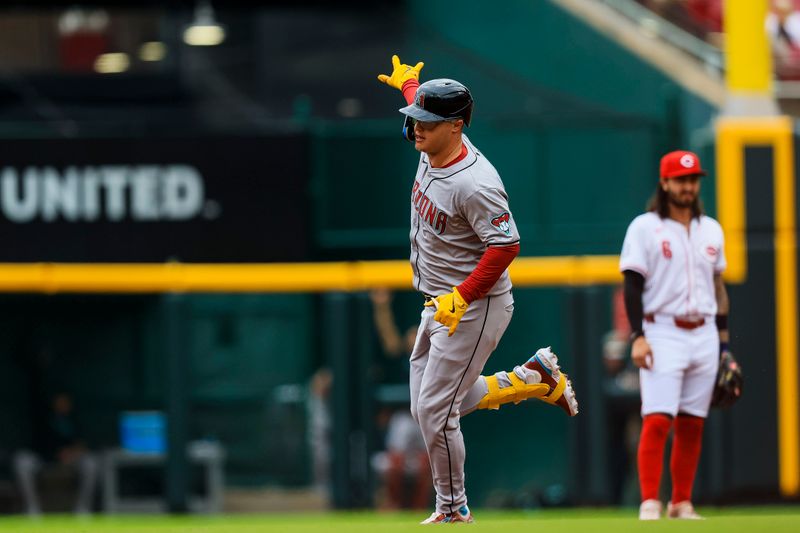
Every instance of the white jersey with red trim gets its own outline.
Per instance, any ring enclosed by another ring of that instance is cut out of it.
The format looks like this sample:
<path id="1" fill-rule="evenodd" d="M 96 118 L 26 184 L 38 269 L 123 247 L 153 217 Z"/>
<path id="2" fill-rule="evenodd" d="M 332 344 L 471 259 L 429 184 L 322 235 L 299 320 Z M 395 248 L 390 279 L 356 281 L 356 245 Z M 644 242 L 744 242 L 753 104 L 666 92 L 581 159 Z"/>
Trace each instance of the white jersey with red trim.
<path id="1" fill-rule="evenodd" d="M 490 162 L 462 135 L 467 152 L 465 157 L 453 165 L 443 168 L 431 168 L 427 154 L 422 153 L 411 195 L 411 227 L 410 231 L 411 251 L 410 259 L 413 271 L 415 289 L 425 294 L 436 295 L 450 292 L 471 274 L 488 246 L 506 246 L 519 242 L 520 238 L 508 204 L 508 198 L 499 175 Z M 487 294 L 493 296 L 508 292 L 512 285 L 506 270 Z"/>
<path id="2" fill-rule="evenodd" d="M 726 266 L 724 251 L 724 237 L 721 227 L 717 221 L 707 216 L 692 219 L 688 230 L 681 222 L 668 218 L 663 219 L 653 212 L 648 212 L 634 219 L 627 230 L 620 259 L 620 271 L 630 270 L 638 272 L 644 276 L 643 309 L 645 314 L 664 314 L 676 316 L 716 315 L 717 305 L 713 275 L 722 272 Z"/>

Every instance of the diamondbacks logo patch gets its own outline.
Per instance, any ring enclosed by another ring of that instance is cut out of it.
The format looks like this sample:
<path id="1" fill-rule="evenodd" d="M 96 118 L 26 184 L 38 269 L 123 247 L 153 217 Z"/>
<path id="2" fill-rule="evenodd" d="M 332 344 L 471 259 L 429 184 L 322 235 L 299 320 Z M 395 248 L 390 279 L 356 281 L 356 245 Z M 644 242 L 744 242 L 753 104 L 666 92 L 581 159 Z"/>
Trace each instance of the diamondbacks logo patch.
<path id="1" fill-rule="evenodd" d="M 510 235 L 510 215 L 507 211 L 501 214 L 492 218 L 490 223 L 501 231 L 506 235 Z"/>

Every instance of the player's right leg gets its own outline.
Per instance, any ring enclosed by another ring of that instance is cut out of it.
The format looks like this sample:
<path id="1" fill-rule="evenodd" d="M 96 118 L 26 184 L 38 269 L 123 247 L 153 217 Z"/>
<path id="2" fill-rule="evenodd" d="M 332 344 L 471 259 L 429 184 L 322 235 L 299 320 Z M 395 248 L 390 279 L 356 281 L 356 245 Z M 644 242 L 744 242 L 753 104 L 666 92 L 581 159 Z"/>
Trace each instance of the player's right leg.
<path id="1" fill-rule="evenodd" d="M 464 402 L 462 413 L 467 414 L 478 409 L 499 409 L 499 406 L 508 403 L 519 403 L 524 400 L 534 398 L 559 406 L 568 416 L 575 416 L 579 410 L 574 390 L 568 376 L 560 370 L 557 357 L 549 348 L 541 348 L 525 364 L 516 367 L 510 372 L 499 372 L 491 376 L 481 376 L 472 387 Z"/>
<path id="2" fill-rule="evenodd" d="M 664 450 L 673 419 L 678 410 L 682 387 L 683 374 L 689 361 L 682 331 L 672 325 L 653 323 L 645 323 L 645 333 L 653 353 L 653 363 L 651 369 L 640 369 L 640 388 L 642 403 L 641 412 L 643 419 L 637 455 L 637 460 L 641 497 L 640 520 L 655 520 L 661 518 L 662 507 L 659 497 L 663 466 Z"/>
<path id="3" fill-rule="evenodd" d="M 644 415 L 637 454 L 637 461 L 639 477 L 641 498 L 642 502 L 640 506 L 640 520 L 658 520 L 661 516 L 661 503 L 659 499 L 659 492 L 662 474 L 664 449 L 672 422 L 672 417 L 665 413 L 651 413 Z"/>
<path id="4" fill-rule="evenodd" d="M 436 511 L 425 523 L 469 522 L 473 519 L 467 505 L 464 469 L 466 452 L 460 426 L 460 414 L 464 398 L 481 373 L 486 362 L 510 321 L 512 300 L 509 293 L 496 297 L 488 297 L 472 303 L 461 321 L 457 332 L 450 337 L 446 327 L 433 320 L 433 309 L 429 307 L 423 314 L 423 320 L 427 320 L 430 344 L 426 355 L 427 359 L 418 391 L 411 390 L 416 397 L 415 415 L 423 435 L 430 460 L 436 494 Z M 412 379 L 415 379 L 415 360 L 412 355 Z"/>

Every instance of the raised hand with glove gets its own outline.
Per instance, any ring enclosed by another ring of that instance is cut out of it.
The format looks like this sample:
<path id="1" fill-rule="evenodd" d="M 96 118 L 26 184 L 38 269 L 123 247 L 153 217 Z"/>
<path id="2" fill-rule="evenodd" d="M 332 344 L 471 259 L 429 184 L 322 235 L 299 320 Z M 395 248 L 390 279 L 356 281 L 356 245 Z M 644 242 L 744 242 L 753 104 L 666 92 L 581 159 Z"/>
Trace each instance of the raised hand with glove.
<path id="1" fill-rule="evenodd" d="M 436 306 L 436 311 L 433 319 L 449 328 L 448 336 L 452 336 L 455 332 L 468 307 L 468 304 L 461 295 L 456 287 L 453 287 L 453 292 L 444 294 L 436 297 L 425 303 L 425 307 Z"/>
<path id="2" fill-rule="evenodd" d="M 423 61 L 418 63 L 412 67 L 409 65 L 401 63 L 398 55 L 392 55 L 392 64 L 393 70 L 391 75 L 382 74 L 378 75 L 378 80 L 388 85 L 401 91 L 403 90 L 403 85 L 409 80 L 419 80 L 420 72 L 424 65 Z"/>

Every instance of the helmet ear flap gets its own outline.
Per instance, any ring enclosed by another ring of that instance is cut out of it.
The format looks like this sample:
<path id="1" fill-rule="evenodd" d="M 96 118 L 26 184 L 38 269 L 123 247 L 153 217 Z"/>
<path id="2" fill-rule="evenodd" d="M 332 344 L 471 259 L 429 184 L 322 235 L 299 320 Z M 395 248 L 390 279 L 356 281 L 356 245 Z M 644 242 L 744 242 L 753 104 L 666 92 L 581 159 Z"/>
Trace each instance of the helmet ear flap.
<path id="1" fill-rule="evenodd" d="M 470 125 L 471 120 L 473 111 L 474 104 L 475 103 L 471 101 L 468 106 L 464 113 L 462 118 L 463 118 L 465 125 L 465 126 L 469 127 Z"/>
<path id="2" fill-rule="evenodd" d="M 412 118 L 406 114 L 403 125 L 403 135 L 406 140 L 413 142 L 414 140 L 414 126 Z"/>

